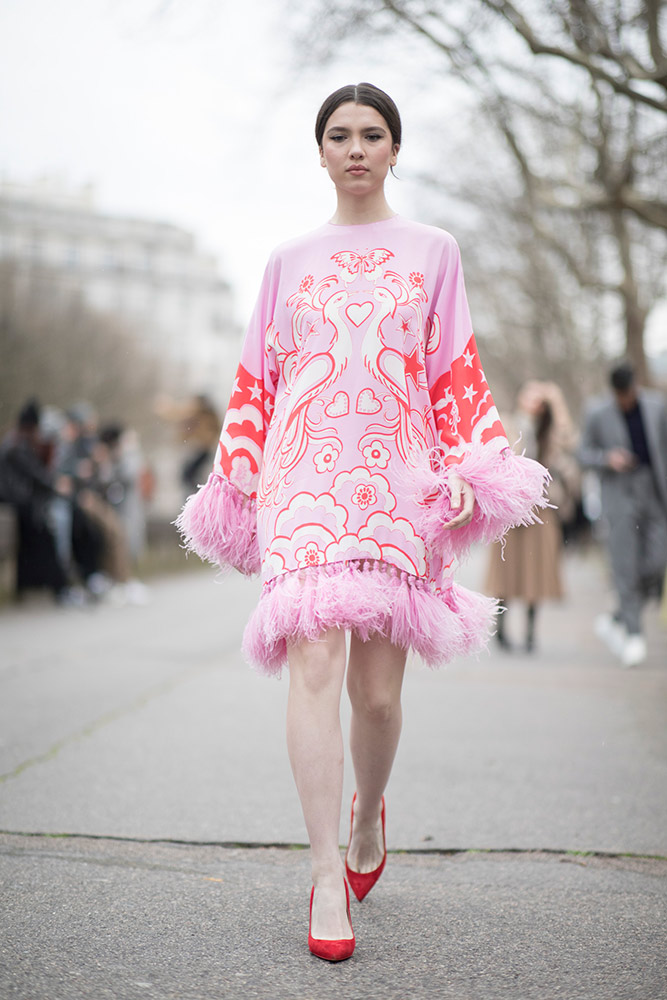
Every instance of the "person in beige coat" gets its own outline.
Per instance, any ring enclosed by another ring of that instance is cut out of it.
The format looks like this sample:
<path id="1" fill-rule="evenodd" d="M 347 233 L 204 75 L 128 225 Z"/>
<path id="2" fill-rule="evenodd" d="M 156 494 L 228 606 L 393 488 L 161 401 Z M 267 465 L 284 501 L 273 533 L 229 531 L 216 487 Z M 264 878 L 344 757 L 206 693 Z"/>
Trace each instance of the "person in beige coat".
<path id="1" fill-rule="evenodd" d="M 536 616 L 539 604 L 546 600 L 563 598 L 561 565 L 562 543 L 562 524 L 573 516 L 580 486 L 578 467 L 574 454 L 576 443 L 575 429 L 562 393 L 555 383 L 532 380 L 525 383 L 518 394 L 516 413 L 505 423 L 509 433 L 520 439 L 519 447 L 525 449 L 526 456 L 536 459 L 548 468 L 552 477 L 549 489 L 549 499 L 553 507 L 541 513 L 539 523 L 513 528 L 504 541 L 491 547 L 485 587 L 487 593 L 499 599 L 503 607 L 507 608 L 510 601 L 520 600 L 526 604 L 526 625 L 524 647 L 529 653 L 535 649 Z M 504 615 L 499 615 L 496 639 L 502 649 L 511 650 L 514 644 L 508 638 Z"/>

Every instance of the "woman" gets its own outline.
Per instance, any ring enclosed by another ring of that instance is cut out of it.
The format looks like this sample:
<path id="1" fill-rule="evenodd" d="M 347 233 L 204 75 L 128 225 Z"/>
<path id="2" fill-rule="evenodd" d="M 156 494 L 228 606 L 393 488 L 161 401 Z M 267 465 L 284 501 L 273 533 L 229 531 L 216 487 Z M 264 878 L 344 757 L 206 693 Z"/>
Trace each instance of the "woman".
<path id="1" fill-rule="evenodd" d="M 49 588 L 58 604 L 70 604 L 74 596 L 70 588 L 66 568 L 61 559 L 49 514 L 50 505 L 57 500 L 68 501 L 69 485 L 64 478 L 54 475 L 51 466 L 48 443 L 42 435 L 40 425 L 42 413 L 39 403 L 32 398 L 24 404 L 19 413 L 15 425 L 0 442 L 0 503 L 6 503 L 14 508 L 16 530 L 15 598 L 22 601 L 27 590 L 34 588 Z"/>
<path id="2" fill-rule="evenodd" d="M 491 547 L 485 591 L 500 599 L 501 606 L 507 607 L 510 599 L 524 601 L 526 608 L 526 626 L 524 648 L 529 653 L 534 651 L 537 608 L 543 600 L 560 600 L 563 595 L 561 567 L 562 537 L 562 523 L 573 518 L 579 487 L 579 469 L 573 453 L 576 444 L 574 427 L 561 391 L 554 383 L 532 380 L 525 383 L 517 397 L 517 411 L 512 420 L 512 431 L 521 441 L 525 454 L 548 467 L 552 478 L 548 491 L 549 499 L 555 509 L 543 514 L 540 523 L 518 526 L 509 532 L 503 543 Z M 506 634 L 504 615 L 499 615 L 496 638 L 502 649 L 511 650 L 512 644 Z"/>
<path id="3" fill-rule="evenodd" d="M 188 501 L 178 523 L 188 546 L 214 562 L 263 575 L 263 593 L 244 635 L 244 652 L 264 673 L 275 674 L 289 663 L 288 750 L 311 844 L 313 879 L 309 948 L 316 956 L 335 961 L 351 956 L 355 943 L 338 843 L 343 767 L 339 704 L 346 668 L 345 631 L 351 632 L 346 682 L 352 706 L 350 743 L 357 785 L 345 869 L 355 894 L 361 900 L 380 876 L 385 860 L 384 795 L 401 731 L 401 690 L 407 649 L 412 648 L 433 665 L 482 646 L 492 624 L 495 602 L 457 586 L 450 577 L 453 560 L 475 540 L 497 538 L 509 525 L 533 519 L 532 507 L 540 501 L 547 472 L 535 463 L 511 454 L 480 366 L 469 318 L 457 245 L 447 232 L 405 220 L 392 212 L 384 195 L 385 178 L 397 160 L 401 139 L 400 117 L 392 99 L 371 84 L 342 87 L 323 102 L 315 125 L 321 163 L 335 185 L 338 205 L 330 221 L 308 235 L 281 245 L 271 256 L 245 342 L 214 468 L 207 484 Z"/>

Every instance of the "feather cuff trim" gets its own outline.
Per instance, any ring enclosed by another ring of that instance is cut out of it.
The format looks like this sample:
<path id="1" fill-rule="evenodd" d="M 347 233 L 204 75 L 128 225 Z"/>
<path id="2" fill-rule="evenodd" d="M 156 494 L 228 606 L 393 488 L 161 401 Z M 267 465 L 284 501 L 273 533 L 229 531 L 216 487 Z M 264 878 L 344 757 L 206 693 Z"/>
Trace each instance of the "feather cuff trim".
<path id="1" fill-rule="evenodd" d="M 428 546 L 448 560 L 465 556 L 472 544 L 496 542 L 512 527 L 540 522 L 536 509 L 550 507 L 545 492 L 551 477 L 547 469 L 536 461 L 514 453 L 507 447 L 500 453 L 488 447 L 480 447 L 466 452 L 459 462 L 446 463 L 438 458 L 435 465 L 423 466 L 415 471 L 420 501 L 424 509 L 417 525 Z M 448 483 L 451 474 L 455 474 L 473 486 L 476 502 L 472 522 L 462 527 L 448 530 L 443 527 L 458 512 L 451 507 Z"/>
<path id="2" fill-rule="evenodd" d="M 264 674 L 278 676 L 286 662 L 288 643 L 305 639 L 315 641 L 329 628 L 353 629 L 364 642 L 377 633 L 401 648 L 415 650 L 429 666 L 436 667 L 458 656 L 476 652 L 485 646 L 492 631 L 497 607 L 496 601 L 454 584 L 445 591 L 437 591 L 426 582 L 379 561 L 367 560 L 336 563 L 282 574 L 265 585 L 259 603 L 245 629 L 243 648 L 246 658 Z"/>
<path id="3" fill-rule="evenodd" d="M 257 538 L 256 504 L 254 500 L 246 496 L 228 481 L 212 472 L 206 484 L 188 498 L 178 518 L 174 523 L 182 536 L 185 548 L 196 553 L 201 558 L 225 568 L 233 567 L 245 575 L 259 573 L 261 562 Z"/>

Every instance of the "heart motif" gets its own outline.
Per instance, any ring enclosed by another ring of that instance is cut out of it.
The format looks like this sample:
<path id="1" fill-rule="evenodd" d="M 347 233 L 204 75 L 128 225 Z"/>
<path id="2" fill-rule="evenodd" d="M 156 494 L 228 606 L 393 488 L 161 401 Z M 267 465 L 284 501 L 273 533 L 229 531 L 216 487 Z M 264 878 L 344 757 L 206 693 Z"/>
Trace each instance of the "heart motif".
<path id="1" fill-rule="evenodd" d="M 349 412 L 349 398 L 346 392 L 340 391 L 335 394 L 333 399 L 325 406 L 325 414 L 330 417 L 337 417 L 347 415 Z"/>
<path id="2" fill-rule="evenodd" d="M 355 327 L 360 327 L 363 323 L 373 312 L 373 304 L 370 300 L 360 303 L 352 303 L 347 306 L 345 310 L 346 315 Z"/>
<path id="3" fill-rule="evenodd" d="M 379 399 L 377 398 L 372 390 L 367 388 L 360 391 L 356 401 L 356 413 L 372 414 L 376 413 L 381 409 L 382 405 Z"/>

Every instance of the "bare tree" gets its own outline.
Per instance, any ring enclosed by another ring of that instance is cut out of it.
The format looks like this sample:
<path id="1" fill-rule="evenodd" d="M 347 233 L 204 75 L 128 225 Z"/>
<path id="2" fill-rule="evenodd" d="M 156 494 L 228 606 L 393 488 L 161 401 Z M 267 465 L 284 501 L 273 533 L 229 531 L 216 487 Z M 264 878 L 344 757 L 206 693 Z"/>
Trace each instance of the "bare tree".
<path id="1" fill-rule="evenodd" d="M 510 407 L 520 385 L 530 377 L 557 379 L 575 410 L 589 393 L 598 388 L 603 356 L 603 332 L 608 325 L 612 301 L 606 290 L 589 281 L 585 272 L 591 244 L 595 244 L 595 218 L 590 219 L 591 234 L 583 233 L 578 243 L 566 250 L 571 233 L 559 215 L 552 221 L 533 204 L 519 178 L 513 173 L 511 156 L 496 137 L 485 135 L 486 159 L 465 159 L 466 139 L 450 150 L 450 162 L 464 164 L 443 188 L 441 176 L 422 176 L 420 188 L 424 204 L 415 206 L 420 215 L 454 232 L 461 247 L 477 337 L 483 345 L 484 364 L 493 383 L 499 406 Z"/>
<path id="2" fill-rule="evenodd" d="M 482 4 L 514 29 L 534 55 L 556 59 L 582 70 L 597 84 L 602 84 L 633 103 L 667 114 L 667 50 L 664 36 L 667 29 L 664 3 L 660 0 L 607 0 L 601 3 L 592 3 L 587 0 L 550 0 L 537 6 L 526 3 L 512 3 L 507 0 L 479 0 Z M 388 3 L 397 12 L 408 4 Z"/>
<path id="3" fill-rule="evenodd" d="M 643 334 L 649 313 L 665 292 L 665 266 L 667 262 L 667 233 L 640 211 L 630 211 L 627 206 L 632 191 L 646 191 L 664 169 L 656 152 L 644 110 L 619 99 L 593 81 L 589 90 L 570 103 L 565 102 L 555 86 L 550 92 L 540 81 L 530 102 L 524 100 L 502 101 L 496 97 L 485 106 L 510 151 L 523 186 L 525 211 L 532 227 L 535 245 L 545 245 L 558 259 L 569 279 L 575 277 L 582 289 L 616 296 L 621 308 L 620 318 L 625 331 L 625 348 L 643 381 L 648 380 Z M 636 196 L 636 206 L 648 202 Z"/>
<path id="4" fill-rule="evenodd" d="M 646 318 L 663 292 L 667 252 L 667 129 L 667 56 L 664 49 L 665 7 L 656 0 L 604 0 L 596 4 L 575 0 L 510 3 L 505 0 L 465 0 L 456 4 L 441 0 L 313 0 L 295 24 L 298 34 L 307 34 L 314 59 L 331 58 L 341 40 L 350 43 L 373 34 L 386 37 L 409 34 L 441 58 L 442 76 L 463 81 L 510 154 L 504 188 L 521 186 L 513 210 L 522 223 L 505 229 L 506 235 L 524 255 L 523 266 L 531 289 L 552 287 L 552 317 L 563 310 L 577 284 L 587 304 L 586 315 L 609 320 L 612 312 L 605 303 L 612 294 L 620 304 L 627 350 L 644 381 L 648 376 L 643 342 Z M 575 336 L 591 343 L 591 335 L 580 329 L 582 310 L 576 307 L 570 316 Z M 483 206 L 507 221 L 507 197 L 501 193 L 497 202 Z M 599 295 L 604 307 L 591 309 L 592 293 Z M 468 191 L 471 205 L 480 200 L 476 191 Z M 458 179 L 449 191 L 463 193 Z M 544 317 L 543 302 L 535 304 Z"/>
<path id="5" fill-rule="evenodd" d="M 327 56 L 330 43 L 369 33 L 392 35 L 400 27 L 409 29 L 443 54 L 458 74 L 464 74 L 470 84 L 488 72 L 509 71 L 510 76 L 521 69 L 513 61 L 522 51 L 512 47 L 503 29 L 522 41 L 522 48 L 540 59 L 568 64 L 633 103 L 667 115 L 667 13 L 663 0 L 549 0 L 519 0 L 469 0 L 463 3 L 452 3 L 447 0 L 337 0 L 303 8 L 306 14 L 294 22 L 297 30 L 307 31 L 311 48 L 315 45 L 317 57 Z"/>
<path id="6" fill-rule="evenodd" d="M 4 359 L 0 369 L 0 425 L 4 428 L 10 424 L 26 398 L 37 395 L 41 401 L 64 409 L 83 398 L 93 403 L 103 420 L 115 420 L 132 425 L 145 434 L 153 426 L 152 401 L 169 376 L 158 361 L 142 352 L 133 333 L 114 318 L 94 310 L 76 293 L 65 290 L 47 269 L 27 270 L 6 259 L 0 263 L 0 356 Z"/>

